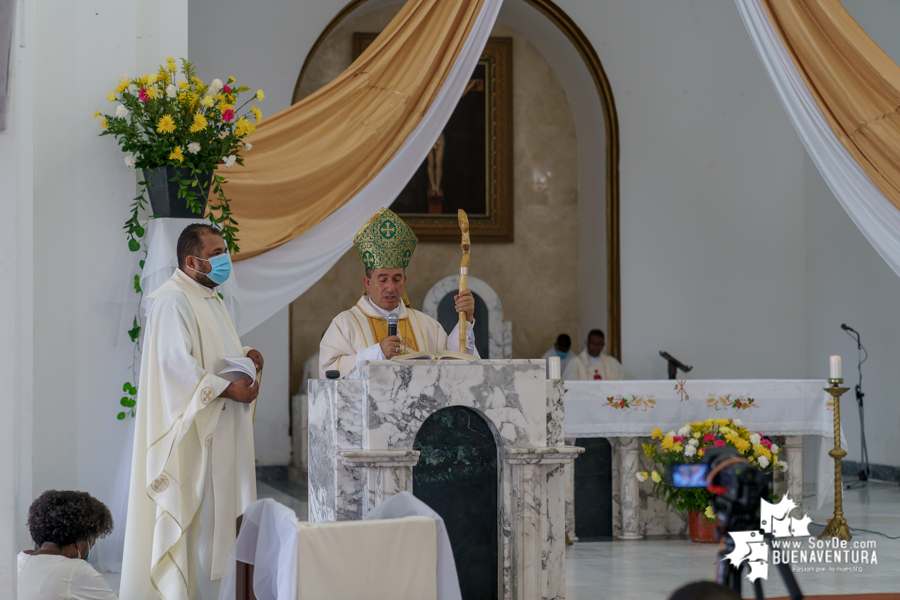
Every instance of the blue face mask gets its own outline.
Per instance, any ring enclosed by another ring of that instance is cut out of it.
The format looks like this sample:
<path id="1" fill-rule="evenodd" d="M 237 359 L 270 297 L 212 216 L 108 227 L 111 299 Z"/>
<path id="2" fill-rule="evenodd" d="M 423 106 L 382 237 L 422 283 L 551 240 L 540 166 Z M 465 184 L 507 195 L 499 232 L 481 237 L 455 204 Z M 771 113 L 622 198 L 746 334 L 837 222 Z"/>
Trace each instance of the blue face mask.
<path id="1" fill-rule="evenodd" d="M 210 263 L 211 269 L 210 273 L 202 273 L 193 268 L 197 272 L 205 275 L 217 285 L 221 285 L 229 278 L 232 268 L 232 264 L 228 252 L 215 256 L 210 259 L 204 259 L 194 256 L 195 259 L 202 260 Z"/>
<path id="2" fill-rule="evenodd" d="M 561 358 L 566 358 L 569 354 L 569 352 L 568 351 L 564 352 L 557 350 L 556 351 L 557 355 Z"/>

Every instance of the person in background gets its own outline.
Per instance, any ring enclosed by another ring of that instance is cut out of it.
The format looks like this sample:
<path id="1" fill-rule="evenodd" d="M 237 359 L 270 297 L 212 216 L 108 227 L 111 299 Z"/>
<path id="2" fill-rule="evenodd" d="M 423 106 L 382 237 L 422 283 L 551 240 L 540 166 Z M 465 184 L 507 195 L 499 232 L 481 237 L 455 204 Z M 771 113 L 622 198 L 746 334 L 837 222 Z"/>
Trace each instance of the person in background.
<path id="1" fill-rule="evenodd" d="M 544 360 L 557 355 L 560 359 L 560 373 L 564 373 L 568 365 L 576 356 L 571 351 L 571 337 L 567 334 L 563 333 L 558 336 L 556 341 L 551 349 L 544 353 L 542 357 Z"/>
<path id="2" fill-rule="evenodd" d="M 669 600 L 740 600 L 740 595 L 736 592 L 722 585 L 709 581 L 698 581 L 686 585 L 678 589 L 670 596 Z"/>
<path id="3" fill-rule="evenodd" d="M 603 352 L 605 345 L 605 335 L 600 329 L 594 329 L 589 332 L 585 350 L 563 370 L 563 379 L 568 380 L 620 380 L 625 377 L 621 363 L 613 357 Z"/>
<path id="4" fill-rule="evenodd" d="M 22 551 L 17 558 L 17 595 L 20 600 L 117 600 L 116 595 L 102 577 L 87 561 L 90 551 L 97 539 L 108 536 L 113 531 L 113 520 L 109 509 L 101 502 L 85 492 L 49 490 L 40 495 L 30 506 L 27 523 L 31 535 L 38 549 Z"/>

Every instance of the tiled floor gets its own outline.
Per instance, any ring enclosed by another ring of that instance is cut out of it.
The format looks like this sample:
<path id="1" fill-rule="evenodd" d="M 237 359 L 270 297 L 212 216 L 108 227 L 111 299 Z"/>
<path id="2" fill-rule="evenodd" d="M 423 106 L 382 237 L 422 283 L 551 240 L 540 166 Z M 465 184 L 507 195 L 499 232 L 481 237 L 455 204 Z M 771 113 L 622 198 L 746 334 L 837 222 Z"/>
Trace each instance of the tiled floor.
<path id="1" fill-rule="evenodd" d="M 567 600 L 665 600 L 673 590 L 691 581 L 714 578 L 717 544 L 695 544 L 687 540 L 642 540 L 638 541 L 584 542 L 568 547 L 566 556 Z M 871 483 L 865 488 L 844 491 L 844 514 L 852 528 L 856 528 L 853 540 L 875 540 L 878 565 L 864 565 L 862 573 L 823 572 L 817 573 L 797 573 L 796 577 L 804 594 L 830 594 L 878 592 L 900 592 L 900 540 L 890 540 L 877 534 L 862 532 L 857 529 L 867 529 L 900 538 L 900 485 L 885 483 Z M 257 494 L 261 498 L 270 497 L 291 507 L 302 521 L 307 518 L 306 488 L 301 481 L 259 481 Z M 770 566 L 769 579 L 763 586 L 767 597 L 788 595 L 775 568 Z M 821 512 L 814 510 L 815 498 L 806 498 L 805 507 L 815 523 L 823 524 L 831 515 L 832 507 L 828 503 Z M 118 588 L 119 574 L 104 574 L 114 589 Z M 744 598 L 753 598 L 752 589 L 748 581 L 744 588 Z M 812 534 L 820 533 L 822 525 L 809 527 Z"/>

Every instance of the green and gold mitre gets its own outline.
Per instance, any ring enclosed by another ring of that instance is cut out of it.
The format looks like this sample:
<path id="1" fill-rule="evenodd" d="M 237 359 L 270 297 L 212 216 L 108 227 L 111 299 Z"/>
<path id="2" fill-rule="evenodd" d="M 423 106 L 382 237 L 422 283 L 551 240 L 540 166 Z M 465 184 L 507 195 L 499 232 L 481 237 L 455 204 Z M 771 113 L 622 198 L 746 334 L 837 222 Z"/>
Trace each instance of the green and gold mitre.
<path id="1" fill-rule="evenodd" d="M 380 269 L 407 268 L 418 241 L 412 229 L 399 217 L 389 209 L 381 208 L 360 228 L 354 239 L 354 246 L 365 268 Z"/>

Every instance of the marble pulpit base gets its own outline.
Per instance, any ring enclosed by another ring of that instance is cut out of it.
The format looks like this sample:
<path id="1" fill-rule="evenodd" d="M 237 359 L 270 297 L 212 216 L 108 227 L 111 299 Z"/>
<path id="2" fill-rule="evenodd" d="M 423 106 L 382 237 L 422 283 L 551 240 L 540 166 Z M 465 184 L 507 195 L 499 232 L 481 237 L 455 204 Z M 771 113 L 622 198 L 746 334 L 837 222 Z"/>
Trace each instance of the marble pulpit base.
<path id="1" fill-rule="evenodd" d="M 544 360 L 486 360 L 482 361 L 363 361 L 343 380 L 310 380 L 309 435 L 309 519 L 314 522 L 360 519 L 384 501 L 403 490 L 412 492 L 412 470 L 420 456 L 413 446 L 417 432 L 428 417 L 444 407 L 460 406 L 472 409 L 488 423 L 498 449 L 499 597 L 505 600 L 565 599 L 565 468 L 583 449 L 564 444 L 563 381 L 547 380 Z"/>

